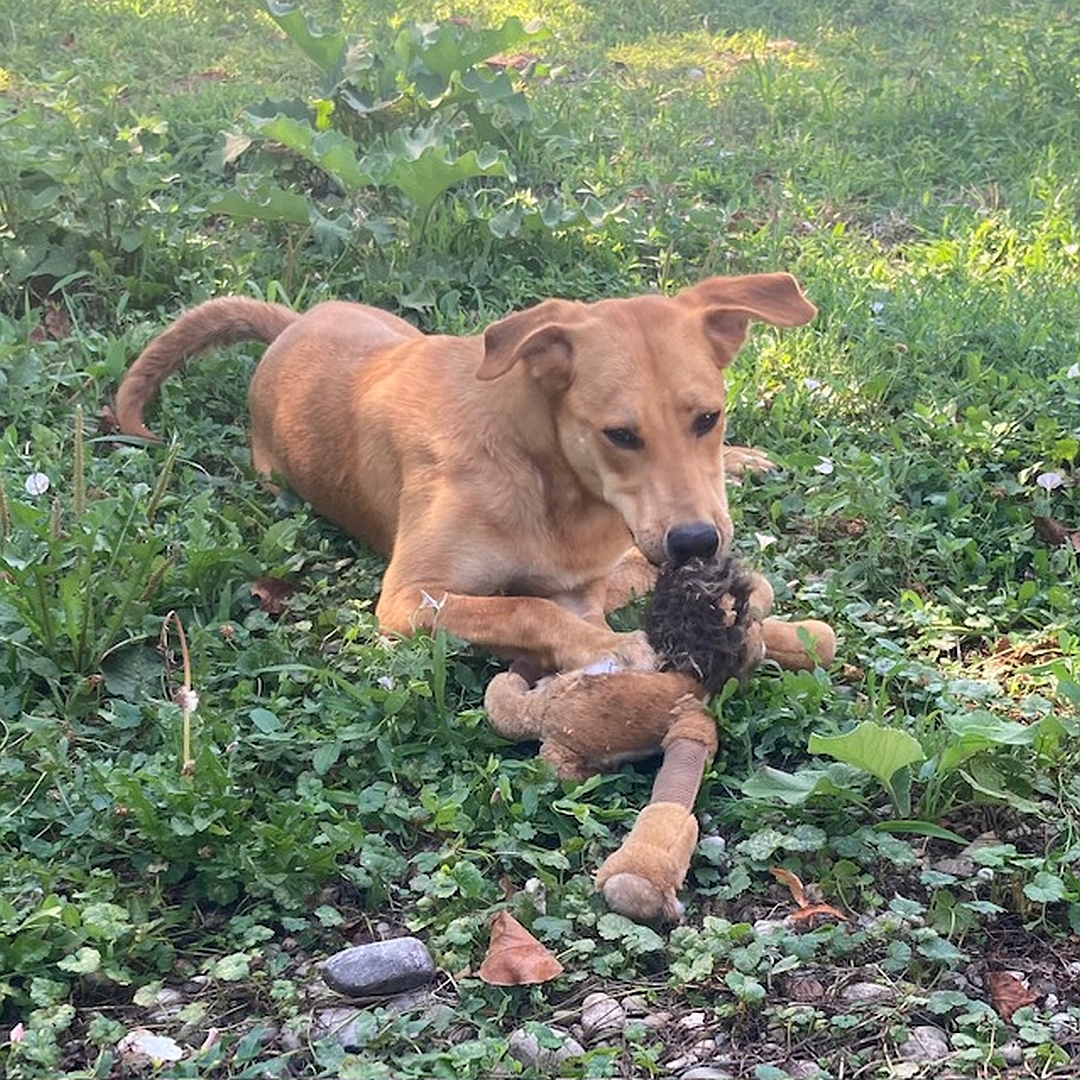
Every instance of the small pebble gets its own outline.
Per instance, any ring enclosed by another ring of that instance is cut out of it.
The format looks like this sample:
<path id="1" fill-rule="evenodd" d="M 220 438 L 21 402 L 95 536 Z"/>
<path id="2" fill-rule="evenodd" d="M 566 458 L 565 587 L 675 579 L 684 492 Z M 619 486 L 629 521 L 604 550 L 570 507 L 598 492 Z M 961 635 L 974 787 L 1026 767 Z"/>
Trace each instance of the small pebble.
<path id="1" fill-rule="evenodd" d="M 345 1050 L 354 1050 L 360 1048 L 364 1040 L 360 1038 L 358 1030 L 358 1018 L 364 1011 L 356 1008 L 344 1007 L 334 1007 L 316 1011 L 312 1016 L 310 1036 L 313 1041 L 332 1038 Z"/>
<path id="2" fill-rule="evenodd" d="M 1022 1046 L 1019 1042 L 1014 1040 L 1006 1043 L 1001 1046 L 1000 1050 L 1003 1062 L 1007 1066 L 1018 1066 L 1023 1064 L 1024 1060 L 1024 1051 Z"/>
<path id="3" fill-rule="evenodd" d="M 580 1022 L 584 1038 L 587 1042 L 621 1033 L 626 1025 L 626 1015 L 622 1005 L 615 999 L 606 993 L 591 993 L 584 999 Z"/>
<path id="4" fill-rule="evenodd" d="M 948 1056 L 950 1049 L 944 1033 L 939 1028 L 928 1025 L 912 1027 L 908 1040 L 901 1044 L 898 1050 L 899 1056 L 906 1061 L 919 1062 L 940 1060 Z"/>
<path id="5" fill-rule="evenodd" d="M 547 1074 L 557 1075 L 558 1068 L 566 1061 L 584 1056 L 585 1049 L 565 1030 L 554 1027 L 548 1027 L 551 1032 L 562 1040 L 562 1044 L 557 1048 L 541 1047 L 536 1035 L 523 1029 L 515 1029 L 508 1038 L 508 1053 L 527 1069 L 534 1069 Z"/>
<path id="6" fill-rule="evenodd" d="M 894 996 L 892 989 L 888 986 L 871 982 L 856 982 L 844 987 L 840 994 L 840 999 L 849 1004 L 868 1004 L 891 1000 Z"/>
<path id="7" fill-rule="evenodd" d="M 686 1030 L 696 1030 L 705 1026 L 706 1018 L 706 1014 L 702 1011 L 692 1011 L 679 1018 L 678 1025 Z"/>

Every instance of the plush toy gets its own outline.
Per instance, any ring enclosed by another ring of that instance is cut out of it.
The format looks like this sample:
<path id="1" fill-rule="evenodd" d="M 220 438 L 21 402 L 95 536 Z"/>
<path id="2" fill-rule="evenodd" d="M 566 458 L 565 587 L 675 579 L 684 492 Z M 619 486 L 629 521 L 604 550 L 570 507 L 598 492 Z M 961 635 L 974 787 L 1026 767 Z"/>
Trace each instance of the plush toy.
<path id="1" fill-rule="evenodd" d="M 513 740 L 540 740 L 540 754 L 565 778 L 580 779 L 626 762 L 664 753 L 649 802 L 620 848 L 606 860 L 595 878 L 611 908 L 636 920 L 677 919 L 683 913 L 676 894 L 686 875 L 699 830 L 692 810 L 705 766 L 718 748 L 715 723 L 703 700 L 723 687 L 730 678 L 742 678 L 766 658 L 787 669 L 803 669 L 832 663 L 836 642 L 830 626 L 819 621 L 791 622 L 766 617 L 773 605 L 773 589 L 763 577 L 740 567 L 734 560 L 698 559 L 663 570 L 656 579 L 644 626 L 662 666 L 655 672 L 620 671 L 608 665 L 545 677 L 534 686 L 512 671 L 495 676 L 488 688 L 484 703 L 495 730 Z"/>

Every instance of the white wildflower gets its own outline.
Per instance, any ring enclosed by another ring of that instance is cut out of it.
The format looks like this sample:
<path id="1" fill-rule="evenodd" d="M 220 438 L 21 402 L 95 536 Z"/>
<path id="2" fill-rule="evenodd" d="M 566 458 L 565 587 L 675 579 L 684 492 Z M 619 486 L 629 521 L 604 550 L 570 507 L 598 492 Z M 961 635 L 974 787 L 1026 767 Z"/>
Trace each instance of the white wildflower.
<path id="1" fill-rule="evenodd" d="M 45 474 L 41 472 L 34 472 L 27 477 L 24 486 L 27 493 L 32 496 L 38 496 L 47 492 L 51 484 L 49 477 Z"/>

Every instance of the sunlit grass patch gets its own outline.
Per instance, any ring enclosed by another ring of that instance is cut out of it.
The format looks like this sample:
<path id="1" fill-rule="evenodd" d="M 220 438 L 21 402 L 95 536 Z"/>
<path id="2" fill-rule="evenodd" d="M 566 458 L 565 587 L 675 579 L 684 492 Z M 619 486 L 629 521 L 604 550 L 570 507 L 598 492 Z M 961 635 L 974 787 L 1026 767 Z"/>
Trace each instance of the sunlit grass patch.
<path id="1" fill-rule="evenodd" d="M 680 88 L 687 82 L 700 82 L 715 93 L 717 84 L 727 79 L 739 67 L 769 60 L 790 65 L 807 66 L 813 63 L 811 53 L 793 40 L 770 40 L 762 31 L 716 35 L 701 30 L 680 33 L 650 34 L 638 41 L 617 45 L 607 51 L 607 59 L 616 69 L 620 77 L 632 83 L 641 82 L 666 85 L 673 92 L 672 80 L 677 78 Z"/>

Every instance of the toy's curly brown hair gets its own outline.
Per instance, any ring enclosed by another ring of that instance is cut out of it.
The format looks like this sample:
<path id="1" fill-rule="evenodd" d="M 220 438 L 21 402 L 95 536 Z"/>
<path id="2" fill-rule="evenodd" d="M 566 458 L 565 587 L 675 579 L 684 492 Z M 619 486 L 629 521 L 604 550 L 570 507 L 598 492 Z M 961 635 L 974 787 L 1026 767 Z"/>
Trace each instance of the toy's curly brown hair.
<path id="1" fill-rule="evenodd" d="M 668 564 L 659 574 L 644 621 L 644 629 L 661 662 L 661 669 L 686 673 L 698 679 L 709 693 L 717 693 L 730 678 L 743 678 L 761 659 L 748 638 L 747 629 L 751 622 L 750 599 L 754 581 L 752 574 L 731 557 L 718 558 L 696 558 L 681 564 Z"/>

